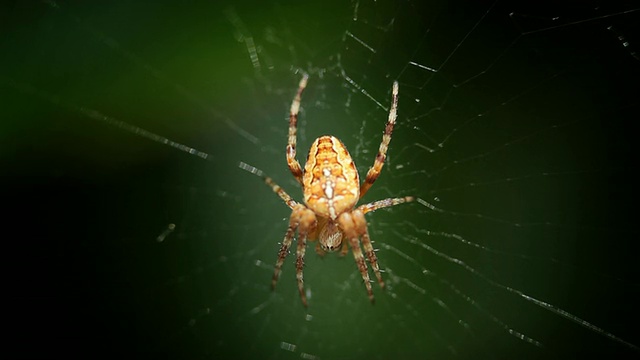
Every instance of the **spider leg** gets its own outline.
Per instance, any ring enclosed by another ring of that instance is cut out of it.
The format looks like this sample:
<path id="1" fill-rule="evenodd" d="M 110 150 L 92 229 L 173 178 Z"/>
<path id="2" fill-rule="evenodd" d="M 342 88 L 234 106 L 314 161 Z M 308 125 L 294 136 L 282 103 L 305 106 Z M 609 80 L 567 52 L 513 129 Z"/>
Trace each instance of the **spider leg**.
<path id="1" fill-rule="evenodd" d="M 298 235 L 298 242 L 296 254 L 297 255 L 296 264 L 296 275 L 298 288 L 301 299 L 304 306 L 307 307 L 307 300 L 304 288 L 303 270 L 304 266 L 304 259 L 306 248 L 306 234 L 303 233 Z"/>
<path id="2" fill-rule="evenodd" d="M 295 234 L 295 230 L 299 227 L 300 221 L 301 213 L 308 209 L 302 204 L 297 204 L 293 209 L 290 219 L 289 225 L 279 251 L 272 279 L 272 290 L 274 290 L 277 282 L 279 278 L 284 260 L 289 253 L 289 251 L 293 238 Z"/>
<path id="3" fill-rule="evenodd" d="M 380 286 L 383 290 L 385 288 L 385 284 L 382 278 L 377 259 L 376 255 L 374 250 L 365 224 L 364 232 L 365 232 L 362 236 L 362 242 L 365 252 L 367 258 L 372 267 L 377 279 Z"/>
<path id="4" fill-rule="evenodd" d="M 291 105 L 289 119 L 289 124 L 288 143 L 286 149 L 286 157 L 289 168 L 296 179 L 302 186 L 303 183 L 302 174 L 302 169 L 296 158 L 297 128 L 297 123 L 302 93 L 306 86 L 308 77 L 305 73 L 299 83 L 299 87 Z"/>
<path id="5" fill-rule="evenodd" d="M 367 267 L 366 262 L 364 257 L 357 237 L 353 237 L 348 239 L 353 252 L 355 260 L 364 282 L 368 295 L 369 299 L 372 303 L 375 301 L 371 285 Z"/>
<path id="6" fill-rule="evenodd" d="M 338 220 L 341 227 L 347 237 L 354 256 L 355 261 L 363 279 L 370 301 L 374 304 L 374 297 L 366 263 L 358 238 L 359 238 L 358 229 L 358 225 L 362 226 L 361 221 L 364 221 L 364 226 L 366 227 L 366 222 L 364 219 L 364 214 L 356 209 L 352 213 L 346 212 L 341 215 Z"/>
<path id="7" fill-rule="evenodd" d="M 377 261 L 377 257 L 373 248 L 368 232 L 364 218 L 360 219 L 356 217 L 355 219 L 358 230 L 362 235 L 362 242 L 366 256 L 373 269 L 381 288 L 385 287 L 384 280 L 383 282 Z M 407 202 L 411 202 L 415 199 L 410 196 L 399 198 L 389 198 L 362 205 L 357 208 L 354 212 L 356 215 L 359 211 L 363 215 L 369 212 L 373 212 L 375 210 L 400 204 Z"/>
<path id="8" fill-rule="evenodd" d="M 298 231 L 298 240 L 296 255 L 297 255 L 296 264 L 296 275 L 299 293 L 304 306 L 307 307 L 307 300 L 304 288 L 303 270 L 304 266 L 304 259 L 306 248 L 307 235 L 314 231 L 317 223 L 315 213 L 309 209 L 305 208 L 300 211 L 300 221 Z"/>
<path id="9" fill-rule="evenodd" d="M 364 216 L 364 212 L 358 209 L 357 209 L 352 212 L 352 215 L 357 234 L 361 234 L 361 240 L 365 253 L 365 255 L 371 266 L 374 272 L 380 286 L 384 289 L 385 285 L 380 272 L 378 263 L 377 258 L 372 245 L 368 232 L 366 220 Z"/>
<path id="10" fill-rule="evenodd" d="M 278 256 L 275 267 L 271 285 L 272 291 L 275 290 L 276 285 L 279 278 L 284 260 L 288 254 L 297 224 L 293 222 L 293 214 L 291 219 L 290 224 L 285 234 L 285 236 L 280 249 L 278 253 Z"/>
<path id="11" fill-rule="evenodd" d="M 398 90 L 398 82 L 394 80 L 392 91 L 392 103 L 391 105 L 388 119 L 379 149 L 378 153 L 375 159 L 373 166 L 369 169 L 365 179 L 360 189 L 360 198 L 362 198 L 371 187 L 380 174 L 386 158 L 386 154 L 396 120 L 397 116 Z"/>
<path id="12" fill-rule="evenodd" d="M 240 162 L 239 167 L 251 173 L 261 177 L 266 184 L 271 187 L 271 188 L 287 205 L 289 207 L 292 209 L 299 204 L 294 200 L 278 185 L 269 177 L 265 175 L 263 171 L 243 162 Z"/>
<path id="13" fill-rule="evenodd" d="M 296 228 L 298 229 L 298 238 L 296 268 L 296 275 L 298 282 L 298 286 L 303 305 L 307 307 L 307 300 L 304 292 L 303 279 L 304 258 L 306 247 L 306 241 L 308 234 L 315 231 L 317 221 L 315 215 L 312 211 L 301 204 L 297 204 L 294 208 L 291 215 L 289 226 L 287 230 L 282 244 L 278 254 L 278 258 L 276 263 L 272 280 L 272 290 L 274 290 L 280 275 L 282 266 L 286 257 L 289 252 Z"/>
<path id="14" fill-rule="evenodd" d="M 410 196 L 399 198 L 389 198 L 362 205 L 357 208 L 357 209 L 362 211 L 365 214 L 379 209 L 397 205 L 400 204 L 414 201 L 414 197 Z"/>
<path id="15" fill-rule="evenodd" d="M 292 209 L 293 209 L 299 204 L 294 200 L 278 185 L 269 177 L 264 177 L 264 180 L 266 184 L 270 186 L 275 193 Z"/>

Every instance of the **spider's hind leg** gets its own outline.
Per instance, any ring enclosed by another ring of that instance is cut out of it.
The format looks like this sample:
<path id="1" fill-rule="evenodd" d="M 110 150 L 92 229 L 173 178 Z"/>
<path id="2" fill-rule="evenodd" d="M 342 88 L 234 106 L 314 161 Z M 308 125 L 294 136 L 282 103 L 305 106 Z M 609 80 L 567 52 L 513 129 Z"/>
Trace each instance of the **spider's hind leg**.
<path id="1" fill-rule="evenodd" d="M 296 276 L 300 295 L 304 306 L 307 307 L 307 301 L 304 289 L 303 273 L 305 250 L 306 252 L 306 241 L 309 234 L 314 232 L 317 225 L 316 216 L 312 211 L 301 204 L 297 204 L 294 208 L 291 215 L 288 229 L 287 230 L 279 252 L 272 280 L 272 290 L 274 290 L 280 275 L 282 266 L 291 246 L 296 228 L 298 231 L 298 243 L 296 253 Z"/>
<path id="2" fill-rule="evenodd" d="M 285 234 L 285 236 L 280 249 L 278 253 L 278 257 L 275 266 L 271 284 L 272 292 L 275 288 L 279 278 L 284 260 L 289 253 L 289 249 L 291 245 L 294 235 L 297 224 L 293 224 L 293 218 Z"/>
<path id="3" fill-rule="evenodd" d="M 317 226 L 317 222 L 315 213 L 306 207 L 298 212 L 296 213 L 299 214 L 298 241 L 296 256 L 297 254 L 296 263 L 296 275 L 299 293 L 304 306 L 307 307 L 307 300 L 304 288 L 303 272 L 304 264 L 304 258 L 306 250 L 306 242 L 308 234 L 314 233 Z"/>

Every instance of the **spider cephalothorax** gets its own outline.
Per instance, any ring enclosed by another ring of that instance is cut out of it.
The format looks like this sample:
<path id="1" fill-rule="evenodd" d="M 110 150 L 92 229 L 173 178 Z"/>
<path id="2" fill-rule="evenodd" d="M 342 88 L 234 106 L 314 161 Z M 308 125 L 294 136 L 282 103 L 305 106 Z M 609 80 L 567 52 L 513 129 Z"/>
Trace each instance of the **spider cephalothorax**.
<path id="1" fill-rule="evenodd" d="M 374 299 L 367 267 L 368 260 L 380 285 L 384 289 L 384 283 L 368 231 L 364 214 L 378 209 L 412 201 L 413 197 L 389 198 L 355 207 L 357 203 L 370 188 L 378 177 L 383 166 L 397 115 L 398 83 L 394 82 L 392 90 L 392 101 L 386 126 L 377 156 L 362 185 L 355 164 L 343 143 L 335 137 L 326 135 L 316 139 L 311 146 L 303 172 L 302 168 L 296 158 L 296 144 L 297 122 L 302 92 L 306 86 L 309 77 L 305 74 L 300 81 L 298 89 L 291 106 L 289 120 L 289 133 L 286 155 L 288 165 L 293 175 L 303 188 L 304 204 L 298 203 L 268 177 L 264 177 L 265 181 L 285 202 L 292 210 L 288 227 L 279 252 L 272 280 L 273 289 L 278 280 L 284 260 L 288 253 L 296 231 L 298 231 L 296 257 L 297 280 L 299 292 L 303 303 L 307 307 L 306 295 L 304 291 L 303 272 L 306 241 L 317 241 L 316 250 L 320 255 L 341 249 L 341 255 L 345 255 L 351 249 L 367 290 L 369 298 L 373 303 Z"/>

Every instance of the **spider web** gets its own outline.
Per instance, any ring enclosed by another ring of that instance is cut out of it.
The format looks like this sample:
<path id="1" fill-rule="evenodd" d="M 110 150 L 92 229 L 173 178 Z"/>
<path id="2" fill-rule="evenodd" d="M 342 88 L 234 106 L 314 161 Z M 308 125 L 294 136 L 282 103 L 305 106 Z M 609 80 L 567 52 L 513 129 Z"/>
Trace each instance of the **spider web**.
<path id="1" fill-rule="evenodd" d="M 178 357 L 343 358 L 373 357 L 494 358 L 546 358 L 587 353 L 610 357 L 637 357 L 638 283 L 634 247 L 638 234 L 632 214 L 637 192 L 629 172 L 636 167 L 631 124 L 638 117 L 639 67 L 637 28 L 639 8 L 630 2 L 582 2 L 560 7 L 555 3 L 368 1 L 335 4 L 319 3 L 203 4 L 46 2 L 14 4 L 3 18 L 3 105 L 2 155 L 13 192 L 5 197 L 15 210 L 6 223 L 24 224 L 23 214 L 35 214 L 10 242 L 11 302 L 12 351 L 25 357 L 60 352 Z M 317 256 L 310 245 L 304 264 L 309 308 L 304 310 L 296 290 L 294 256 L 287 257 L 276 291 L 270 292 L 270 278 L 290 211 L 259 178 L 241 169 L 241 163 L 257 166 L 300 202 L 301 192 L 284 162 L 288 108 L 302 72 L 310 73 L 299 120 L 298 159 L 302 162 L 313 139 L 326 133 L 346 143 L 362 177 L 374 160 L 387 115 L 393 79 L 400 83 L 399 116 L 383 172 L 364 200 L 413 195 L 420 200 L 368 214 L 369 228 L 388 287 L 384 292 L 374 283 L 375 305 L 370 305 L 352 257 Z M 44 346 L 30 346 L 35 336 Z"/>

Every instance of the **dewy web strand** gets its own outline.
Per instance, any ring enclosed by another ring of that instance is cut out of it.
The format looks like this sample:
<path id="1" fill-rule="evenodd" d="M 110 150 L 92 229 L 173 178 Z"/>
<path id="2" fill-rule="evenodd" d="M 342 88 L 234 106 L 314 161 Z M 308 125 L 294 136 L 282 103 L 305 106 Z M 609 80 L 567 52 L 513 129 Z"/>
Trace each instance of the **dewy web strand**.
<path id="1" fill-rule="evenodd" d="M 635 350 L 640 350 L 637 346 L 618 337 L 566 311 L 541 300 L 535 298 L 526 294 L 521 291 L 494 281 L 485 275 L 467 264 L 463 261 L 454 257 L 448 255 L 435 249 L 419 239 L 415 237 L 406 237 L 394 231 L 398 237 L 412 244 L 417 245 L 433 254 L 446 260 L 462 268 L 485 281 L 491 285 L 514 294 L 539 307 L 561 316 L 592 331 L 602 335 L 631 348 Z M 520 334 L 510 329 L 510 333 L 518 334 L 518 337 L 527 338 Z"/>

